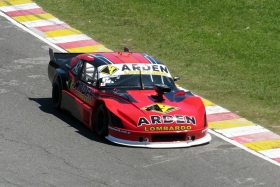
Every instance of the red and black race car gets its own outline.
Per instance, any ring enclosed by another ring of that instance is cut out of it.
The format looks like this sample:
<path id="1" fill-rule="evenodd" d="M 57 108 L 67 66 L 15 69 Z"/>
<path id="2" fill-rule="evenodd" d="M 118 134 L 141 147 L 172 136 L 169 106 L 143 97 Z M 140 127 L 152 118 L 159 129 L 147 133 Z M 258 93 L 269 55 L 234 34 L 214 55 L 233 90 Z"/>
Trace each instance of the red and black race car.
<path id="1" fill-rule="evenodd" d="M 207 143 L 211 140 L 211 136 L 207 132 L 208 128 L 205 107 L 201 99 L 190 92 L 179 89 L 174 82 L 180 78 L 178 77 L 173 78 L 165 65 L 157 59 L 146 54 L 130 52 L 126 50 L 123 52 L 95 52 L 90 54 L 62 53 L 55 53 L 50 49 L 50 61 L 48 67 L 48 75 L 52 85 L 52 96 L 54 107 L 68 111 L 88 127 L 99 135 L 105 137 L 110 141 L 119 144 L 128 146 L 158 148 L 185 147 L 193 146 Z"/>

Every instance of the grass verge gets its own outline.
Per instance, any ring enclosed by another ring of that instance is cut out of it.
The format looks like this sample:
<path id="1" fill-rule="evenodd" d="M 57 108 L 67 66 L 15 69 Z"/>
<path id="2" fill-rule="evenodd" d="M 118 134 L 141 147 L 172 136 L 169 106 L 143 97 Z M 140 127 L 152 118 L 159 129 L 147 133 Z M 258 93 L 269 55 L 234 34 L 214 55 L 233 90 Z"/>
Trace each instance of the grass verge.
<path id="1" fill-rule="evenodd" d="M 280 101 L 279 97 L 280 89 L 280 66 L 278 61 L 280 57 L 280 43 L 279 39 L 280 33 L 279 23 L 280 15 L 280 2 L 273 0 L 264 1 L 256 0 L 245 1 L 241 0 L 209 0 L 205 1 L 187 0 L 144 0 L 62 0 L 34 0 L 41 6 L 50 13 L 105 45 L 108 49 L 117 50 L 122 50 L 124 46 L 129 47 L 131 51 L 138 51 L 147 53 L 156 57 L 165 63 L 173 74 L 181 77 L 180 85 L 207 99 L 220 105 L 256 123 L 266 127 L 280 135 Z"/>

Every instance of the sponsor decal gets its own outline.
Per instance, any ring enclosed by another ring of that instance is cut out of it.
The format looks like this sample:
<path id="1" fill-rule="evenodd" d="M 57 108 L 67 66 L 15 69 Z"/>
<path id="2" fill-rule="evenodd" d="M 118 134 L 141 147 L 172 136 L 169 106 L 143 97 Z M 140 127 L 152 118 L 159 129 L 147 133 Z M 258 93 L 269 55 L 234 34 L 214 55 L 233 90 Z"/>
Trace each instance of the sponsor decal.
<path id="1" fill-rule="evenodd" d="M 208 128 L 204 128 L 206 129 L 202 130 L 202 133 L 204 133 L 208 131 Z"/>
<path id="2" fill-rule="evenodd" d="M 151 111 L 163 113 L 165 114 L 179 109 L 178 107 L 175 107 L 162 104 L 156 103 L 157 104 L 153 104 L 142 108 L 141 110 Z"/>
<path id="3" fill-rule="evenodd" d="M 93 95 L 94 93 L 92 89 L 82 82 L 81 81 L 77 81 L 74 85 L 73 82 L 75 81 L 71 81 L 72 83 L 71 82 L 71 87 L 75 89 L 78 92 L 76 93 L 77 97 L 78 97 L 89 104 L 90 104 L 93 98 Z"/>
<path id="4" fill-rule="evenodd" d="M 144 127 L 144 131 L 178 131 L 191 130 L 192 128 L 192 126 L 188 125 L 183 125 L 181 126 L 149 126 Z"/>
<path id="5" fill-rule="evenodd" d="M 135 64 L 127 65 L 129 64 L 125 64 L 123 65 L 121 70 L 124 71 L 148 71 L 161 72 L 165 72 L 167 75 L 169 72 L 166 66 L 158 65 L 142 65 L 140 66 L 139 64 Z"/>
<path id="6" fill-rule="evenodd" d="M 111 75 L 115 73 L 115 72 L 119 70 L 120 69 L 116 67 L 111 65 L 108 65 L 106 66 L 100 70 L 100 73 Z"/>
<path id="7" fill-rule="evenodd" d="M 168 74 L 163 72 L 148 71 L 141 71 L 141 74 L 150 74 L 155 75 L 168 76 Z M 125 75 L 130 74 L 140 74 L 140 71 L 124 71 L 124 73 Z"/>
<path id="8" fill-rule="evenodd" d="M 133 64 L 129 65 L 124 64 L 121 69 L 124 73 L 125 74 L 150 74 L 157 75 L 168 76 L 169 72 L 167 68 L 167 67 L 159 65 L 143 65 L 141 66 L 137 64 Z"/>
<path id="9" fill-rule="evenodd" d="M 160 116 L 156 115 L 152 115 L 151 114 L 150 119 L 148 119 L 144 117 L 140 117 L 138 121 L 137 127 L 139 127 L 143 125 L 152 125 L 161 124 L 163 125 L 170 124 L 174 123 L 184 125 L 186 124 L 191 125 L 196 125 L 196 121 L 195 117 L 191 116 L 183 115 L 164 115 Z"/>
<path id="10" fill-rule="evenodd" d="M 116 128 L 109 126 L 108 127 L 109 129 L 119 132 L 127 134 L 131 134 L 131 132 L 130 132 Z"/>
<path id="11" fill-rule="evenodd" d="M 98 67 L 98 71 L 100 72 L 100 78 L 110 75 L 137 75 L 135 74 L 157 75 L 169 77 L 171 78 L 173 76 L 171 76 L 169 71 L 166 66 L 159 64 L 132 64 L 128 63 L 126 64 L 117 64 L 103 65 Z"/>

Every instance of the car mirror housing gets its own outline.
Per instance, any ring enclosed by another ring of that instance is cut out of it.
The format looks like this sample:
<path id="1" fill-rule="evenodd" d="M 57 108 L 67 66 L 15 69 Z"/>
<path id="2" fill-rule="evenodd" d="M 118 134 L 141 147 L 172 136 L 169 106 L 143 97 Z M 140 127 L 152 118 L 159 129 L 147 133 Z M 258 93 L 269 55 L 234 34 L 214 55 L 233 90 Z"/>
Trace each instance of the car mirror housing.
<path id="1" fill-rule="evenodd" d="M 178 76 L 176 76 L 172 79 L 175 81 L 181 80 L 180 79 L 180 77 Z"/>

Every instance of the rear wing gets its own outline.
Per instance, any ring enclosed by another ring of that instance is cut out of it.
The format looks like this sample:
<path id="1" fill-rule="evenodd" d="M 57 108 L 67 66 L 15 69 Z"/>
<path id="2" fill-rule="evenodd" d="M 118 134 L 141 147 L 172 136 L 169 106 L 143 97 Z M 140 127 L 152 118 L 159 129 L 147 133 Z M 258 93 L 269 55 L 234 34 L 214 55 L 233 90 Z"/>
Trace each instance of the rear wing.
<path id="1" fill-rule="evenodd" d="M 53 49 L 49 48 L 49 53 L 50 59 L 51 61 L 55 61 L 55 58 L 54 54 Z"/>
<path id="2" fill-rule="evenodd" d="M 53 49 L 49 48 L 49 52 L 50 60 L 51 61 L 55 62 L 58 61 L 70 59 L 81 54 L 84 54 L 82 53 L 64 53 L 54 52 Z"/>

